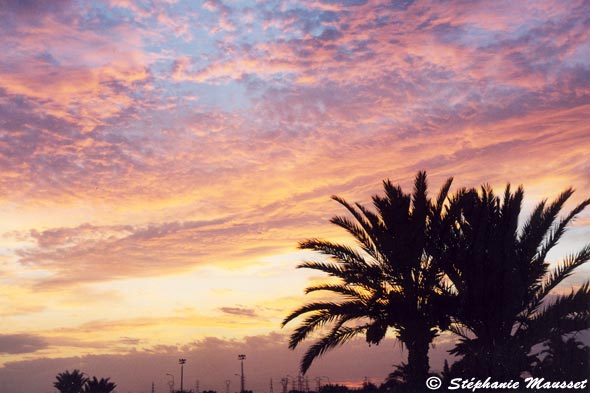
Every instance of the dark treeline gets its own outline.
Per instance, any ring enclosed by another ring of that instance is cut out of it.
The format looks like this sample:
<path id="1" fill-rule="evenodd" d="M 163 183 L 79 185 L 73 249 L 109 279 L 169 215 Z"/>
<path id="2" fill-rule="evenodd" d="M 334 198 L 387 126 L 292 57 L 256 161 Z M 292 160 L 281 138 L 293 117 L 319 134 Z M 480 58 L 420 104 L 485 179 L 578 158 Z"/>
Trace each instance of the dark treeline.
<path id="1" fill-rule="evenodd" d="M 65 372 L 59 373 L 56 377 L 56 382 L 52 385 L 61 393 L 110 393 L 114 391 L 116 387 L 116 384 L 110 381 L 110 378 L 104 378 L 98 379 L 95 377 L 90 378 L 86 377 L 84 373 L 76 369 L 71 372 L 67 370 Z"/>
<path id="2" fill-rule="evenodd" d="M 305 373 L 316 358 L 358 335 L 364 336 L 368 344 L 378 344 L 390 329 L 407 349 L 407 361 L 395 367 L 380 390 L 423 391 L 425 382 L 431 375 L 428 354 L 429 346 L 442 331 L 449 331 L 458 338 L 451 353 L 459 358 L 453 365 L 446 364 L 441 378 L 448 381 L 455 377 L 468 378 L 492 378 L 499 381 L 518 380 L 524 375 L 541 376 L 552 380 L 588 378 L 588 348 L 576 340 L 575 333 L 590 328 L 590 288 L 588 282 L 564 295 L 552 294 L 554 288 L 590 258 L 590 243 L 572 253 L 551 270 L 546 260 L 547 254 L 558 242 L 573 219 L 590 204 L 587 198 L 563 217 L 558 216 L 564 205 L 574 192 L 571 188 L 564 191 L 552 202 L 540 201 L 525 220 L 520 217 L 524 194 L 522 186 L 514 190 L 508 184 L 500 197 L 487 184 L 478 189 L 462 188 L 450 195 L 452 178 L 447 180 L 434 200 L 428 195 L 426 174 L 421 172 L 416 175 L 413 193 L 406 193 L 389 181 L 384 182 L 384 195 L 373 196 L 373 210 L 357 203 L 352 204 L 339 197 L 332 197 L 348 211 L 348 216 L 336 216 L 330 221 L 348 232 L 356 241 L 357 247 L 314 238 L 302 241 L 298 247 L 322 254 L 325 259 L 302 262 L 298 267 L 319 270 L 338 280 L 307 288 L 305 292 L 327 291 L 336 295 L 335 300 L 314 302 L 302 306 L 284 318 L 283 326 L 299 317 L 304 317 L 291 336 L 289 346 L 293 349 L 316 331 L 323 332 L 321 338 L 310 346 L 301 362 L 301 371 Z"/>

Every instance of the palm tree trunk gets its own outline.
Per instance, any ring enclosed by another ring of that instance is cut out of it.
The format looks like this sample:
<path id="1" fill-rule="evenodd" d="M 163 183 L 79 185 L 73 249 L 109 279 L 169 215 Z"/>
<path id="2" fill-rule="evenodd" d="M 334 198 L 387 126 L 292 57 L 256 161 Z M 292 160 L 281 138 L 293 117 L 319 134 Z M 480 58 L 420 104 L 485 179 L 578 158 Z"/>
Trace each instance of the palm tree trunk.
<path id="1" fill-rule="evenodd" d="M 408 384 L 412 387 L 416 389 L 424 388 L 427 377 L 428 379 L 429 365 L 429 359 L 428 355 L 430 340 L 430 332 L 423 334 L 417 334 L 413 335 L 412 339 L 405 343 L 408 349 Z"/>

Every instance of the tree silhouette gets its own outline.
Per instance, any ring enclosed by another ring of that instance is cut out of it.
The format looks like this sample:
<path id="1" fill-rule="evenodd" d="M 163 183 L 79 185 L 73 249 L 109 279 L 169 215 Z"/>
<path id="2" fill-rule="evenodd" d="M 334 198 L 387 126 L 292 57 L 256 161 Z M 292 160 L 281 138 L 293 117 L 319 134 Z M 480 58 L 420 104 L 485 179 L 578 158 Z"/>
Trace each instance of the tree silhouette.
<path id="1" fill-rule="evenodd" d="M 590 373 L 590 348 L 582 343 L 576 340 L 575 337 L 570 337 L 565 340 L 560 335 L 554 335 L 548 342 L 543 345 L 547 348 L 540 353 L 545 356 L 533 367 L 532 374 L 536 377 L 543 377 L 547 379 L 558 380 L 582 380 L 588 377 Z"/>
<path id="2" fill-rule="evenodd" d="M 59 390 L 60 393 L 83 393 L 84 384 L 89 380 L 85 377 L 83 373 L 76 369 L 71 372 L 67 371 L 57 374 L 56 378 L 56 382 L 53 384 L 55 388 Z"/>
<path id="3" fill-rule="evenodd" d="M 452 330 L 461 339 L 451 352 L 463 358 L 450 369 L 464 376 L 493 377 L 503 380 L 518 378 L 522 371 L 529 370 L 534 358 L 531 353 L 532 347 L 553 337 L 589 328 L 590 287 L 588 282 L 569 294 L 554 296 L 554 301 L 547 301 L 551 291 L 578 267 L 590 259 L 590 243 L 579 251 L 569 256 L 550 272 L 546 258 L 547 254 L 559 241 L 571 221 L 590 203 L 590 199 L 583 201 L 564 218 L 558 219 L 559 211 L 574 192 L 571 188 L 566 190 L 552 203 L 540 202 L 519 231 L 519 217 L 524 194 L 522 186 L 513 193 L 508 184 L 502 198 L 497 197 L 489 186 L 483 186 L 479 189 L 461 190 L 451 200 L 451 209 L 457 224 L 444 226 L 451 232 L 441 237 L 441 244 L 435 249 L 441 252 L 440 260 L 445 261 L 445 270 L 458 296 L 460 304 Z"/>
<path id="4" fill-rule="evenodd" d="M 113 392 L 116 387 L 116 383 L 110 382 L 110 378 L 101 378 L 99 381 L 95 376 L 91 379 L 87 380 L 87 381 L 84 387 L 84 393 L 109 393 Z"/>
<path id="5" fill-rule="evenodd" d="M 440 228 L 445 220 L 444 205 L 452 179 L 448 179 L 440 191 L 437 200 L 433 202 L 428 198 L 425 172 L 419 172 L 416 177 L 412 195 L 403 193 L 401 188 L 388 181 L 383 181 L 385 196 L 373 196 L 373 203 L 376 213 L 359 204 L 352 205 L 337 196 L 331 197 L 346 208 L 355 220 L 339 216 L 333 218 L 330 222 L 344 229 L 355 238 L 360 249 L 345 245 L 317 239 L 305 240 L 299 244 L 300 249 L 313 250 L 331 258 L 329 261 L 306 261 L 297 267 L 318 270 L 338 279 L 338 283 L 327 283 L 307 288 L 305 292 L 328 291 L 337 295 L 340 301 L 320 301 L 304 305 L 287 316 L 283 322 L 283 326 L 298 317 L 308 315 L 291 335 L 289 346 L 293 350 L 314 331 L 326 326 L 331 326 L 331 330 L 307 350 L 301 362 L 301 369 L 305 374 L 315 358 L 358 335 L 364 335 L 369 344 L 378 344 L 384 337 L 389 327 L 393 328 L 397 338 L 408 348 L 408 360 L 404 368 L 409 384 L 422 388 L 429 371 L 428 347 L 440 330 L 448 328 L 450 304 L 452 300 L 441 284 L 442 272 L 436 261 L 431 257 L 430 249 L 439 237 Z"/>
<path id="6" fill-rule="evenodd" d="M 320 389 L 319 393 L 348 393 L 349 391 L 348 387 L 344 386 L 345 385 L 333 384 L 327 384 L 323 386 Z"/>

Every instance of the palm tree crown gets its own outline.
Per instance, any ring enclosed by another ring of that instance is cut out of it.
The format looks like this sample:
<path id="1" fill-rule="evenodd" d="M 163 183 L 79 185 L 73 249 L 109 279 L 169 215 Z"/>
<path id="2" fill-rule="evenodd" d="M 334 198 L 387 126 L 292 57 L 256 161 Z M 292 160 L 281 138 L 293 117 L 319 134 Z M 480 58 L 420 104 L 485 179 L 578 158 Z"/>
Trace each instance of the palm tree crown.
<path id="1" fill-rule="evenodd" d="M 93 378 L 87 381 L 84 389 L 84 393 L 109 393 L 113 392 L 116 387 L 116 383 L 110 382 L 110 378 L 101 378 L 99 381 L 95 376 Z"/>
<path id="2" fill-rule="evenodd" d="M 60 393 L 82 393 L 84 385 L 88 379 L 83 375 L 85 374 L 76 369 L 71 372 L 67 371 L 57 374 L 56 378 L 56 382 L 54 382 L 54 387 L 59 390 Z"/>
<path id="3" fill-rule="evenodd" d="M 488 185 L 479 189 L 460 190 L 450 203 L 456 224 L 444 227 L 449 231 L 436 249 L 441 252 L 440 260 L 445 261 L 445 270 L 460 301 L 456 321 L 451 330 L 460 336 L 460 341 L 451 353 L 464 357 L 456 366 L 463 375 L 486 377 L 518 378 L 521 372 L 530 369 L 532 347 L 553 337 L 588 328 L 590 319 L 590 288 L 588 282 L 569 294 L 555 296 L 553 301 L 547 300 L 552 290 L 578 267 L 590 259 L 590 244 L 568 257 L 550 272 L 546 259 L 548 252 L 557 244 L 570 222 L 590 203 L 590 199 L 583 201 L 564 218 L 558 219 L 559 212 L 574 191 L 567 188 L 552 204 L 542 200 L 519 230 L 519 217 L 524 194 L 522 186 L 513 192 L 508 184 L 502 198 L 497 197 Z"/>
<path id="4" fill-rule="evenodd" d="M 356 239 L 359 248 L 314 238 L 299 243 L 299 248 L 319 252 L 331 259 L 327 261 L 310 261 L 302 263 L 298 267 L 318 270 L 338 279 L 337 283 L 327 283 L 307 288 L 305 292 L 327 291 L 338 295 L 338 300 L 312 302 L 301 307 L 284 318 L 283 326 L 299 316 L 307 315 L 298 328 L 292 333 L 289 346 L 294 349 L 313 332 L 327 326 L 331 327 L 328 332 L 308 349 L 301 362 L 301 370 L 306 372 L 316 357 L 358 335 L 364 335 L 368 343 L 378 344 L 384 337 L 388 328 L 393 328 L 397 338 L 408 347 L 408 364 L 404 366 L 410 383 L 422 386 L 428 373 L 428 347 L 440 329 L 445 329 L 449 322 L 448 304 L 451 300 L 441 284 L 442 272 L 436 260 L 432 258 L 430 250 L 445 218 L 443 207 L 452 179 L 446 181 L 435 202 L 428 198 L 425 172 L 419 172 L 416 177 L 413 194 L 404 194 L 399 186 L 394 186 L 389 180 L 383 183 L 386 196 L 373 196 L 374 212 L 357 203 L 352 205 L 337 196 L 331 197 L 343 206 L 355 218 L 336 216 L 330 222 L 344 229 Z"/>

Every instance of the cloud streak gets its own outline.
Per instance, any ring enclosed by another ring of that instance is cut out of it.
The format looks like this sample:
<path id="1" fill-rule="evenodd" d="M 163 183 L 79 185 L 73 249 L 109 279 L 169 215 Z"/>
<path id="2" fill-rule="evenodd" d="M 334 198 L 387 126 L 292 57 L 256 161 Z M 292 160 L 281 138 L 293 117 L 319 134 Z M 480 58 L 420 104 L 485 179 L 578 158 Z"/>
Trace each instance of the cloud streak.
<path id="1" fill-rule="evenodd" d="M 48 345 L 46 341 L 41 337 L 29 334 L 4 334 L 0 336 L 0 353 L 9 354 L 17 354 L 32 353 L 47 348 Z"/>

